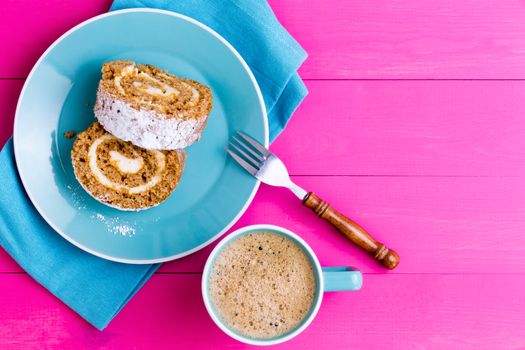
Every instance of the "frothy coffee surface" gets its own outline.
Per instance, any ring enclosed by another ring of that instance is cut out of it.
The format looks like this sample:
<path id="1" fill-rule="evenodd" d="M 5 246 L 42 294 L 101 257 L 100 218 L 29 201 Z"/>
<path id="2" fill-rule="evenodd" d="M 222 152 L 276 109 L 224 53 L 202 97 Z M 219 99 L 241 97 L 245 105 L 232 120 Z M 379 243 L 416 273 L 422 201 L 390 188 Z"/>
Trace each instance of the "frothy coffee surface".
<path id="1" fill-rule="evenodd" d="M 312 305 L 315 293 L 316 282 L 312 265 L 304 251 L 291 240 L 281 235 L 268 232 L 256 232 L 239 237 L 225 246 L 216 259 L 211 271 L 209 283 L 209 291 L 212 303 L 223 322 L 236 332 L 252 338 L 271 338 L 282 335 L 295 328 L 307 315 Z"/>

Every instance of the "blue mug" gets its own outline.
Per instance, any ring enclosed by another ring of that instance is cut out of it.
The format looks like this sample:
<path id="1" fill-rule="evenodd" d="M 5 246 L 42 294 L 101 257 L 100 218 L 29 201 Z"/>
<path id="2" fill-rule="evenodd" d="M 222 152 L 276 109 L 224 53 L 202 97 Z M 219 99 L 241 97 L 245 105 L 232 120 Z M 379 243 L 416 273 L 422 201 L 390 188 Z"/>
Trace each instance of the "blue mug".
<path id="1" fill-rule="evenodd" d="M 291 339 L 299 334 L 308 327 L 315 317 L 321 304 L 324 292 L 341 291 L 352 291 L 359 290 L 362 285 L 362 273 L 350 267 L 321 267 L 317 257 L 311 248 L 304 240 L 294 233 L 284 228 L 272 225 L 252 225 L 237 230 L 225 237 L 214 249 L 208 258 L 204 268 L 202 280 L 202 293 L 205 306 L 209 314 L 218 327 L 232 338 L 245 343 L 253 345 L 272 345 L 281 343 Z M 221 319 L 212 304 L 209 293 L 209 276 L 216 258 L 223 248 L 231 242 L 241 236 L 255 232 L 270 232 L 282 235 L 292 241 L 304 251 L 310 260 L 314 271 L 316 283 L 316 291 L 312 305 L 307 315 L 299 325 L 290 331 L 284 334 L 274 338 L 265 339 L 248 337 L 233 330 Z"/>

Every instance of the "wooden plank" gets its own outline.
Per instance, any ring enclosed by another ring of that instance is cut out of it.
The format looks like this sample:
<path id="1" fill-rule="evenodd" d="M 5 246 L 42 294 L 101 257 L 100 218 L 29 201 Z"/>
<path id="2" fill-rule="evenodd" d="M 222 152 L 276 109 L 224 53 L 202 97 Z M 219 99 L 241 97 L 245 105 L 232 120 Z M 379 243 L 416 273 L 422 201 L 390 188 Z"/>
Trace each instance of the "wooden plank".
<path id="1" fill-rule="evenodd" d="M 292 174 L 346 175 L 487 176 L 516 176 L 525 174 L 525 125 L 523 115 L 525 108 L 525 82 L 519 81 L 308 81 L 307 86 L 310 93 L 297 111 L 285 132 L 273 143 L 272 150 L 281 156 Z"/>
<path id="2" fill-rule="evenodd" d="M 318 316 L 307 330 L 296 338 L 276 348 L 283 349 L 518 349 L 525 347 L 525 280 L 522 275 L 423 275 L 364 275 L 364 288 L 360 292 L 326 294 Z M 207 314 L 201 300 L 200 275 L 155 275 L 102 333 L 94 329 L 26 275 L 5 275 L 0 275 L 0 297 L 2 304 L 0 311 L 0 349 L 64 348 L 103 349 L 119 348 L 152 349 L 188 348 L 197 349 L 244 349 L 248 347 L 227 337 L 213 323 Z"/>
<path id="3" fill-rule="evenodd" d="M 299 184 L 314 191 L 340 211 L 349 215 L 375 235 L 377 239 L 397 250 L 401 256 L 401 263 L 393 273 L 498 273 L 503 272 L 516 273 L 525 271 L 525 237 L 522 232 L 525 225 L 525 182 L 522 177 L 496 178 L 474 177 L 461 178 L 451 177 L 322 177 L 302 176 L 293 178 Z M 284 189 L 262 186 L 253 203 L 235 227 L 261 223 L 276 224 L 290 229 L 301 235 L 317 253 L 321 262 L 327 265 L 352 265 L 368 272 L 386 272 L 383 268 L 307 209 L 290 193 Z M 200 272 L 211 249 L 209 247 L 186 258 L 165 265 L 161 271 Z M 4 256 L 0 261 L 0 271 L 21 271 L 16 265 Z"/>
<path id="4" fill-rule="evenodd" d="M 291 173 L 297 175 L 377 175 L 446 176 L 522 176 L 525 172 L 525 126 L 522 115 L 525 110 L 525 81 L 307 81 L 310 94 L 299 108 L 285 131 L 271 147 L 285 162 Z M 2 145 L 10 133 L 18 91 L 21 89 L 22 81 L 0 80 L 0 124 L 7 126 L 0 129 L 0 141 Z"/>
<path id="5" fill-rule="evenodd" d="M 359 1 L 316 0 L 312 1 L 292 0 L 270 0 L 278 18 L 303 46 L 310 55 L 300 72 L 303 77 L 340 79 L 347 78 L 370 79 L 400 78 L 433 79 L 525 78 L 525 67 L 522 63 L 525 58 L 525 4 L 518 0 L 505 1 L 491 0 L 480 1 L 472 0 L 457 1 L 453 0 L 405 0 L 401 2 L 384 0 L 371 2 Z"/>
<path id="6" fill-rule="evenodd" d="M 307 2 L 300 0 L 270 0 L 271 4 L 282 23 L 309 52 L 309 58 L 300 71 L 303 77 L 311 79 L 335 79 L 352 78 L 365 79 L 404 78 L 499 79 L 525 78 L 525 22 L 525 6 L 521 0 L 502 1 L 488 0 L 481 2 L 474 0 L 455 1 L 409 0 L 398 2 L 383 0 L 372 3 L 363 1 L 312 0 Z M 3 39 L 3 52 L 8 52 L 0 60 L 0 77 L 25 77 L 44 49 L 69 28 L 90 17 L 107 11 L 111 1 L 103 0 L 78 3 L 73 1 L 51 0 L 37 2 L 29 0 L 7 0 L 2 5 L 2 20 L 0 24 L 0 34 Z"/>

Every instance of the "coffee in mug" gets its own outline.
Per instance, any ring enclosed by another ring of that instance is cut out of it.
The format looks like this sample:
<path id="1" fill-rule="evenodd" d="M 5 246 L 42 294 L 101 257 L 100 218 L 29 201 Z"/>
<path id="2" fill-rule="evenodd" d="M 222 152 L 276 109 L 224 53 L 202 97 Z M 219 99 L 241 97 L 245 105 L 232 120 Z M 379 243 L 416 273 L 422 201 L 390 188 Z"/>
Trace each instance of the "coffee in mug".
<path id="1" fill-rule="evenodd" d="M 208 283 L 211 303 L 222 322 L 235 332 L 249 338 L 266 339 L 278 337 L 295 329 L 308 315 L 312 307 L 316 291 L 316 279 L 312 262 L 303 249 L 290 239 L 283 235 L 270 232 L 253 232 L 241 236 L 228 243 L 218 254 L 211 268 Z"/>

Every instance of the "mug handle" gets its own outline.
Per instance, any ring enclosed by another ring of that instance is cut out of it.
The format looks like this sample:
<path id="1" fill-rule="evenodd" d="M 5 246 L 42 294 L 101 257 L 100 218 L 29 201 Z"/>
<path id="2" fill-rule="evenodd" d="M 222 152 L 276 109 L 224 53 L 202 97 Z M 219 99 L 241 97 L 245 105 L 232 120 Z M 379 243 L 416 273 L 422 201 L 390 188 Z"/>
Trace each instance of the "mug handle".
<path id="1" fill-rule="evenodd" d="M 324 292 L 339 291 L 352 291 L 359 290 L 362 286 L 362 273 L 359 271 L 351 267 L 323 267 L 322 271 L 324 282 Z"/>

